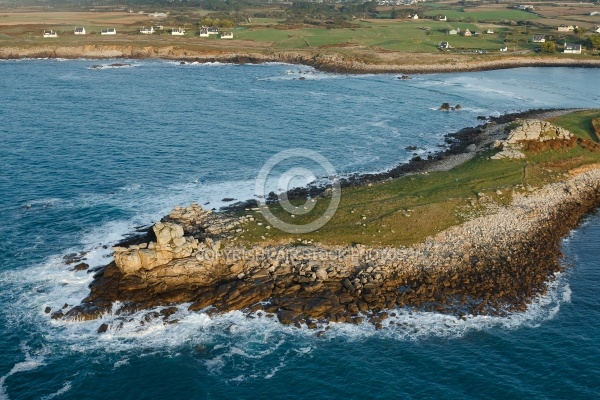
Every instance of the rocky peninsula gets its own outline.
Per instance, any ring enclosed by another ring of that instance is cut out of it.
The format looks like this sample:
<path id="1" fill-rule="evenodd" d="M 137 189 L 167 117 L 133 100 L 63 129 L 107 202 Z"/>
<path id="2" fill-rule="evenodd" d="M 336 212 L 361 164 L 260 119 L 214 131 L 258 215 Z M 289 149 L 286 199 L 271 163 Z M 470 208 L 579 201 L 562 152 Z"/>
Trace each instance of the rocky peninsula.
<path id="1" fill-rule="evenodd" d="M 583 167 L 572 168 L 557 181 L 532 190 L 513 191 L 509 204 L 436 234 L 417 244 L 405 247 L 366 246 L 360 244 L 341 246 L 308 243 L 244 244 L 237 240 L 252 216 L 211 212 L 196 204 L 176 208 L 149 229 L 144 235 L 132 238 L 114 247 L 114 261 L 95 274 L 90 293 L 78 306 L 51 314 L 55 318 L 75 320 L 95 319 L 119 304 L 119 313 L 185 303 L 190 309 L 208 312 L 226 312 L 232 310 L 263 311 L 285 324 L 315 326 L 317 321 L 360 323 L 366 319 L 377 326 L 397 307 L 409 307 L 459 315 L 500 315 L 525 309 L 532 298 L 545 292 L 548 283 L 560 269 L 560 240 L 589 213 L 600 205 L 600 164 L 589 164 Z M 569 148 L 583 142 L 571 133 L 540 120 L 526 120 L 509 132 L 504 128 L 510 123 L 485 125 L 485 140 L 480 138 L 474 147 L 481 149 L 493 146 L 513 155 L 530 147 Z M 475 153 L 473 148 L 455 156 L 459 163 Z M 599 151 L 594 143 L 584 143 L 590 151 Z M 451 169 L 457 162 L 447 159 L 442 162 Z M 441 168 L 439 162 L 431 167 Z"/>

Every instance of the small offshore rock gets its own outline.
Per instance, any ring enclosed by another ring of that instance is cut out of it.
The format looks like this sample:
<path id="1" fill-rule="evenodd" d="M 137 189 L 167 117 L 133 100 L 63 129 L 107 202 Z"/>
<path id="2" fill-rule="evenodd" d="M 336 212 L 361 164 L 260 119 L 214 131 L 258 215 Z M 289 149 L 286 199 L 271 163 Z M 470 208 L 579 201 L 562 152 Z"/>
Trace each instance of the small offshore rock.
<path id="1" fill-rule="evenodd" d="M 90 266 L 86 263 L 82 263 L 84 262 L 78 264 L 73 267 L 73 271 L 83 271 L 88 269 L 89 267 Z"/>

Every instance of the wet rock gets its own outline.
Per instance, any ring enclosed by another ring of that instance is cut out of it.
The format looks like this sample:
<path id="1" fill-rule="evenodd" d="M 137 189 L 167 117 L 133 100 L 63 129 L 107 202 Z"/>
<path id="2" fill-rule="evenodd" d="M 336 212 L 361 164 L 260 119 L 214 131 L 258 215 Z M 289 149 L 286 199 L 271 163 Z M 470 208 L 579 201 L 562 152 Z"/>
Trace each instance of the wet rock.
<path id="1" fill-rule="evenodd" d="M 51 319 L 61 319 L 63 316 L 64 315 L 62 309 L 51 314 Z"/>
<path id="2" fill-rule="evenodd" d="M 163 316 L 163 319 L 167 319 L 172 315 L 178 311 L 177 307 L 173 307 L 168 307 L 163 309 L 158 313 Z"/>
<path id="3" fill-rule="evenodd" d="M 83 271 L 88 269 L 89 267 L 90 266 L 86 263 L 80 263 L 76 265 L 73 268 L 74 271 Z"/>
<path id="4" fill-rule="evenodd" d="M 105 323 L 102 323 L 97 330 L 97 333 L 100 334 L 107 332 L 109 326 Z"/>
<path id="5" fill-rule="evenodd" d="M 293 311 L 287 310 L 281 310 L 277 313 L 277 317 L 279 321 L 279 322 L 285 325 L 289 325 L 295 322 L 296 322 L 296 315 Z"/>

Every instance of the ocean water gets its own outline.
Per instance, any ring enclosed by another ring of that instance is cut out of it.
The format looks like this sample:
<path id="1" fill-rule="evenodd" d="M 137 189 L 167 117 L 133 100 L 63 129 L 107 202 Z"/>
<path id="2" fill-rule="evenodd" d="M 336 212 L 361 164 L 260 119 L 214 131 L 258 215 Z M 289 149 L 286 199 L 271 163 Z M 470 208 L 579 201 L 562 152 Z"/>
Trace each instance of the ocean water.
<path id="1" fill-rule="evenodd" d="M 546 295 L 533 300 L 526 312 L 503 317 L 475 317 L 461 320 L 445 315 L 398 310 L 379 332 L 370 325 L 332 324 L 320 339 L 311 330 L 284 326 L 267 317 L 234 312 L 218 316 L 187 312 L 184 304 L 172 318 L 180 321 L 171 325 L 155 321 L 141 325 L 142 313 L 124 316 L 110 314 L 97 321 L 75 323 L 50 320 L 44 309 L 77 304 L 86 294 L 91 274 L 70 271 L 62 256 L 83 250 L 92 268 L 110 262 L 110 245 L 138 226 L 151 223 L 175 206 L 195 202 L 217 208 L 227 203 L 222 198 L 252 198 L 255 176 L 270 156 L 293 147 L 319 151 L 341 173 L 379 171 L 414 157 L 406 146 L 418 146 L 417 154 L 424 155 L 443 144 L 443 134 L 477 124 L 477 115 L 494 115 L 533 108 L 591 107 L 600 105 L 600 69 L 530 68 L 475 73 L 419 75 L 402 82 L 394 75 L 342 75 L 317 72 L 311 68 L 279 64 L 253 65 L 187 64 L 159 61 L 128 61 L 127 67 L 111 68 L 112 61 L 21 60 L 0 62 L 0 385 L 0 399 L 210 398 L 401 398 L 600 398 L 600 272 L 597 255 L 600 244 L 600 216 L 593 215 L 564 241 L 566 272 L 559 275 Z M 443 101 L 463 106 L 460 112 L 436 111 Z M 95 332 L 104 321 L 112 326 L 104 335 Z"/>

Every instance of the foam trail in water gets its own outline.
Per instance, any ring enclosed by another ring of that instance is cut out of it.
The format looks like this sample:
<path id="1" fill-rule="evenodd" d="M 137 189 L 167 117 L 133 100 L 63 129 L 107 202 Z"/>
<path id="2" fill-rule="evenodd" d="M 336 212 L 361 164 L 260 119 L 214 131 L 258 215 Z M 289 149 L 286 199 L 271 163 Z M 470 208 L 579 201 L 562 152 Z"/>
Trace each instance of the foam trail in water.
<path id="1" fill-rule="evenodd" d="M 50 400 L 56 397 L 60 396 L 69 391 L 72 387 L 72 386 L 71 382 L 66 382 L 61 389 L 58 390 L 58 391 L 42 397 L 41 400 Z"/>
<path id="2" fill-rule="evenodd" d="M 0 378 L 0 400 L 8 400 L 9 398 L 7 394 L 5 385 L 6 379 L 15 374 L 20 372 L 24 372 L 33 370 L 43 365 L 44 365 L 44 356 L 31 356 L 27 350 L 25 350 L 25 361 L 20 362 L 14 365 L 10 371 L 5 375 Z"/>

